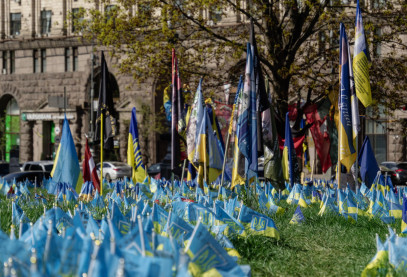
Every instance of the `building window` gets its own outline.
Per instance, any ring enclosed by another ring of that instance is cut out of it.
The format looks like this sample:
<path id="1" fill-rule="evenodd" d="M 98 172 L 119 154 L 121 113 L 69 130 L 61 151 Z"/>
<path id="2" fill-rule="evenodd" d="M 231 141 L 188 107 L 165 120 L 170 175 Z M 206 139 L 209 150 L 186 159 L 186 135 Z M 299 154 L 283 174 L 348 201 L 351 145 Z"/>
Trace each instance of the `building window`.
<path id="1" fill-rule="evenodd" d="M 214 7 L 210 9 L 209 14 L 209 20 L 215 24 L 218 22 L 220 22 L 222 19 L 222 10 L 220 8 Z"/>
<path id="2" fill-rule="evenodd" d="M 41 49 L 41 71 L 42 73 L 46 72 L 46 49 Z"/>
<path id="3" fill-rule="evenodd" d="M 10 51 L 10 74 L 16 73 L 15 72 L 15 51 Z"/>
<path id="4" fill-rule="evenodd" d="M 109 5 L 105 7 L 106 20 L 108 21 L 113 17 L 113 21 L 114 19 L 114 13 L 116 9 L 116 5 Z"/>
<path id="5" fill-rule="evenodd" d="M 71 71 L 71 53 L 70 48 L 65 48 L 65 72 L 67 72 Z"/>
<path id="6" fill-rule="evenodd" d="M 16 36 L 20 35 L 21 25 L 21 13 L 11 13 L 10 16 L 10 35 L 12 36 Z"/>
<path id="7" fill-rule="evenodd" d="M 384 107 L 379 107 L 379 120 L 375 120 L 371 119 L 373 112 L 372 108 L 367 108 L 366 113 L 367 117 L 366 122 L 366 134 L 369 138 L 374 152 L 376 157 L 376 159 L 379 164 L 387 160 L 387 122 L 382 118 L 385 118 L 384 111 Z"/>
<path id="8" fill-rule="evenodd" d="M 72 49 L 73 55 L 73 71 L 78 71 L 78 49 L 77 47 L 73 47 Z"/>
<path id="9" fill-rule="evenodd" d="M 322 31 L 318 33 L 318 51 L 321 56 L 322 59 L 325 59 L 326 40 L 326 36 L 325 32 Z"/>
<path id="10" fill-rule="evenodd" d="M 34 49 L 33 52 L 33 72 L 35 73 L 39 73 L 40 71 L 39 55 L 39 51 L 36 49 Z"/>
<path id="11" fill-rule="evenodd" d="M 82 15 L 83 15 L 83 8 L 73 8 L 72 11 L 72 33 L 74 33 L 80 31 L 79 29 L 80 25 L 84 18 Z"/>
<path id="12" fill-rule="evenodd" d="M 381 9 L 385 7 L 386 3 L 386 1 L 384 0 L 374 0 L 372 1 L 371 2 L 371 8 L 374 9 Z"/>
<path id="13" fill-rule="evenodd" d="M 49 10 L 45 10 L 41 11 L 41 34 L 49 34 L 51 31 L 51 18 L 52 12 Z"/>
<path id="14" fill-rule="evenodd" d="M 380 57 L 382 54 L 382 47 L 381 42 L 382 30 L 380 27 L 375 30 L 375 34 L 373 39 L 374 53 L 375 57 Z"/>
<path id="15" fill-rule="evenodd" d="M 2 62 L 2 74 L 7 74 L 7 72 L 8 58 L 7 51 L 3 51 Z"/>

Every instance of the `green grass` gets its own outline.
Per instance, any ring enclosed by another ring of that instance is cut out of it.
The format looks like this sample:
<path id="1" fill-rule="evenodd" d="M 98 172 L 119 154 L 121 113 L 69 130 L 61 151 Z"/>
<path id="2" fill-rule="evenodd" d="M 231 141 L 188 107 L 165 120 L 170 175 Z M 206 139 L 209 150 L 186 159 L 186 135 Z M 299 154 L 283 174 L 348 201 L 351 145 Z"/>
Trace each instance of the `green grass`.
<path id="1" fill-rule="evenodd" d="M 302 209 L 306 222 L 300 225 L 289 224 L 296 207 L 290 206 L 283 201 L 279 204 L 287 210 L 283 215 L 271 216 L 280 232 L 280 240 L 253 235 L 248 237 L 236 237 L 231 240 L 242 257 L 240 263 L 247 264 L 251 266 L 253 276 L 359 276 L 376 252 L 375 234 L 378 233 L 383 240 L 388 232 L 387 226 L 376 218 L 369 219 L 365 217 L 358 217 L 357 223 L 351 223 L 341 216 L 333 214 L 318 216 L 319 204 L 314 204 L 308 208 Z M 400 226 L 399 219 L 392 227 Z"/>
<path id="2" fill-rule="evenodd" d="M 284 200 L 278 204 L 285 209 L 285 213 L 281 215 L 271 215 L 280 233 L 280 240 L 263 236 L 251 235 L 244 237 L 238 236 L 230 239 L 241 256 L 239 264 L 250 264 L 253 276 L 359 276 L 363 270 L 376 253 L 376 245 L 375 238 L 376 232 L 383 241 L 388 233 L 388 227 L 379 219 L 359 216 L 357 222 L 353 223 L 336 214 L 326 214 L 318 217 L 319 204 L 313 204 L 308 208 L 302 209 L 305 219 L 305 223 L 298 225 L 288 224 L 297 206 L 288 205 Z M 9 234 L 11 223 L 11 201 L 0 195 L 0 229 Z M 28 201 L 19 204 L 33 223 L 43 214 L 44 208 L 42 204 L 32 206 Z M 73 214 L 74 204 L 57 203 L 65 211 L 70 210 Z M 390 226 L 400 232 L 400 219 Z M 52 207 L 54 201 L 48 201 L 47 209 Z M 256 208 L 255 202 L 251 200 L 251 207 Z M 101 217 L 105 209 L 96 213 Z M 51 200 L 50 196 L 43 192 L 43 194 Z M 18 233 L 18 226 L 16 226 L 16 236 Z"/>

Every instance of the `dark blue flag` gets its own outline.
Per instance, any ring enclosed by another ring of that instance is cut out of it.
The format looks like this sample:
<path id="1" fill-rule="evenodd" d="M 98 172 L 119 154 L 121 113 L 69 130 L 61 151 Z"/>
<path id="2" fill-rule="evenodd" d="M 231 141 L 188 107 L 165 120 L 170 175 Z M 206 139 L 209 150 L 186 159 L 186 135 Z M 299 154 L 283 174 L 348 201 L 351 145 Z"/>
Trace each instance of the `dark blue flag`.
<path id="1" fill-rule="evenodd" d="M 380 169 L 378 165 L 368 137 L 366 136 L 360 151 L 359 154 L 358 160 L 360 165 L 360 173 L 362 181 L 364 181 L 366 186 L 370 188 L 374 181 L 377 175 L 377 173 Z"/>

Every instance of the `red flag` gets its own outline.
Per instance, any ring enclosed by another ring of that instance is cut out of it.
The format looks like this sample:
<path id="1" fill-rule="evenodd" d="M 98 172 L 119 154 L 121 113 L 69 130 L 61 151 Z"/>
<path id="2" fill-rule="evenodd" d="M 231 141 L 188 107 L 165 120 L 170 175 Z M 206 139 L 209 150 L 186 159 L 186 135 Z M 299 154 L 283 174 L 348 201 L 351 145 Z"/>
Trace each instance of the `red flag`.
<path id="1" fill-rule="evenodd" d="M 301 157 L 303 153 L 303 147 L 302 145 L 305 139 L 305 133 L 304 135 L 296 137 L 293 137 L 294 147 L 296 152 L 296 156 L 299 157 Z M 279 147 L 282 152 L 284 148 L 285 139 L 284 139 L 279 136 L 278 135 L 279 143 Z"/>
<path id="2" fill-rule="evenodd" d="M 323 173 L 325 173 L 332 165 L 330 154 L 330 141 L 326 126 L 326 116 L 322 119 L 319 113 L 316 104 L 308 106 L 304 111 L 307 119 L 308 124 L 313 124 L 310 129 L 314 142 L 316 150 L 322 166 Z"/>
<path id="3" fill-rule="evenodd" d="M 97 172 L 93 158 L 91 154 L 90 149 L 88 145 L 88 141 L 86 138 L 85 153 L 85 157 L 83 163 L 83 178 L 84 182 L 89 181 L 93 183 L 94 188 L 98 190 L 100 194 L 100 182 L 98 177 Z"/>

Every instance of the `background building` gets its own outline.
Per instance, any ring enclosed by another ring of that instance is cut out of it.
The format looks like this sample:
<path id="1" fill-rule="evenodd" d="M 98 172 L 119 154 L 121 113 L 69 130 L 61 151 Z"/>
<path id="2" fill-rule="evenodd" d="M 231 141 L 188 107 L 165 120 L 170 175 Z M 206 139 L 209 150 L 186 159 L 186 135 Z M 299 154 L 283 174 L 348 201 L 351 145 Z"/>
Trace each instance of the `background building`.
<path id="1" fill-rule="evenodd" d="M 96 1 L 91 3 L 84 0 L 63 0 L 59 1 L 47 0 L 5 0 L 0 2 L 0 119 L 0 131 L 2 139 L 0 141 L 0 158 L 8 161 L 13 159 L 22 162 L 29 160 L 52 159 L 58 142 L 65 110 L 78 152 L 83 158 L 85 135 L 91 136 L 91 110 L 92 102 L 97 104 L 100 66 L 100 49 L 95 49 L 91 42 L 83 39 L 73 22 L 83 20 L 77 16 L 80 8 L 95 7 L 101 11 L 110 10 L 114 5 L 105 5 Z M 141 145 L 148 150 L 144 154 L 145 162 L 149 164 L 162 160 L 167 151 L 170 140 L 169 134 L 157 135 L 151 127 L 151 114 L 161 113 L 163 104 L 163 91 L 170 81 L 170 76 L 151 78 L 143 83 L 138 83 L 129 75 L 118 74 L 115 66 L 117 60 L 106 55 L 109 70 L 116 88 L 113 92 L 119 132 L 115 142 L 115 158 L 125 161 L 126 157 L 128 128 L 131 110 L 134 105 L 138 112 Z M 403 160 L 407 158 L 405 137 L 407 112 L 397 111 L 393 120 L 383 117 L 381 121 L 370 121 L 366 118 L 364 134 L 370 135 L 379 162 L 386 160 Z M 245 20 L 241 14 L 231 14 L 225 17 L 220 11 L 204 12 L 203 14 L 208 20 L 208 25 L 215 16 L 218 25 L 231 24 Z M 229 101 L 233 102 L 235 89 L 233 85 L 228 90 L 230 94 Z M 386 49 L 375 46 L 375 53 L 379 55 Z M 311 140 L 310 149 L 311 159 L 316 156 Z M 224 90 L 220 88 L 218 100 L 223 100 Z M 193 83 L 190 90 L 195 91 Z"/>
<path id="2" fill-rule="evenodd" d="M 70 15 L 74 13 L 80 8 L 90 4 L 86 1 L 67 0 L 61 1 L 43 0 L 39 1 L 17 0 L 1 1 L 0 14 L 0 109 L 2 124 L 1 159 L 9 161 L 14 158 L 22 162 L 29 160 L 52 159 L 58 142 L 65 110 L 70 125 L 77 150 L 83 158 L 85 135 L 91 136 L 91 100 L 97 106 L 100 65 L 100 51 L 95 50 L 91 42 L 83 40 L 80 36 L 74 35 L 75 27 Z M 140 99 L 153 105 L 152 99 L 154 83 L 136 84 L 131 76 L 117 75 L 115 69 L 115 60 L 106 55 L 111 78 L 116 88 L 113 93 L 120 135 L 115 140 L 115 154 L 118 159 L 125 160 L 127 147 L 127 135 L 131 109 L 134 105 L 140 112 Z M 94 97 L 91 99 L 92 79 L 94 83 Z M 139 127 L 143 126 L 142 120 L 139 116 Z"/>

